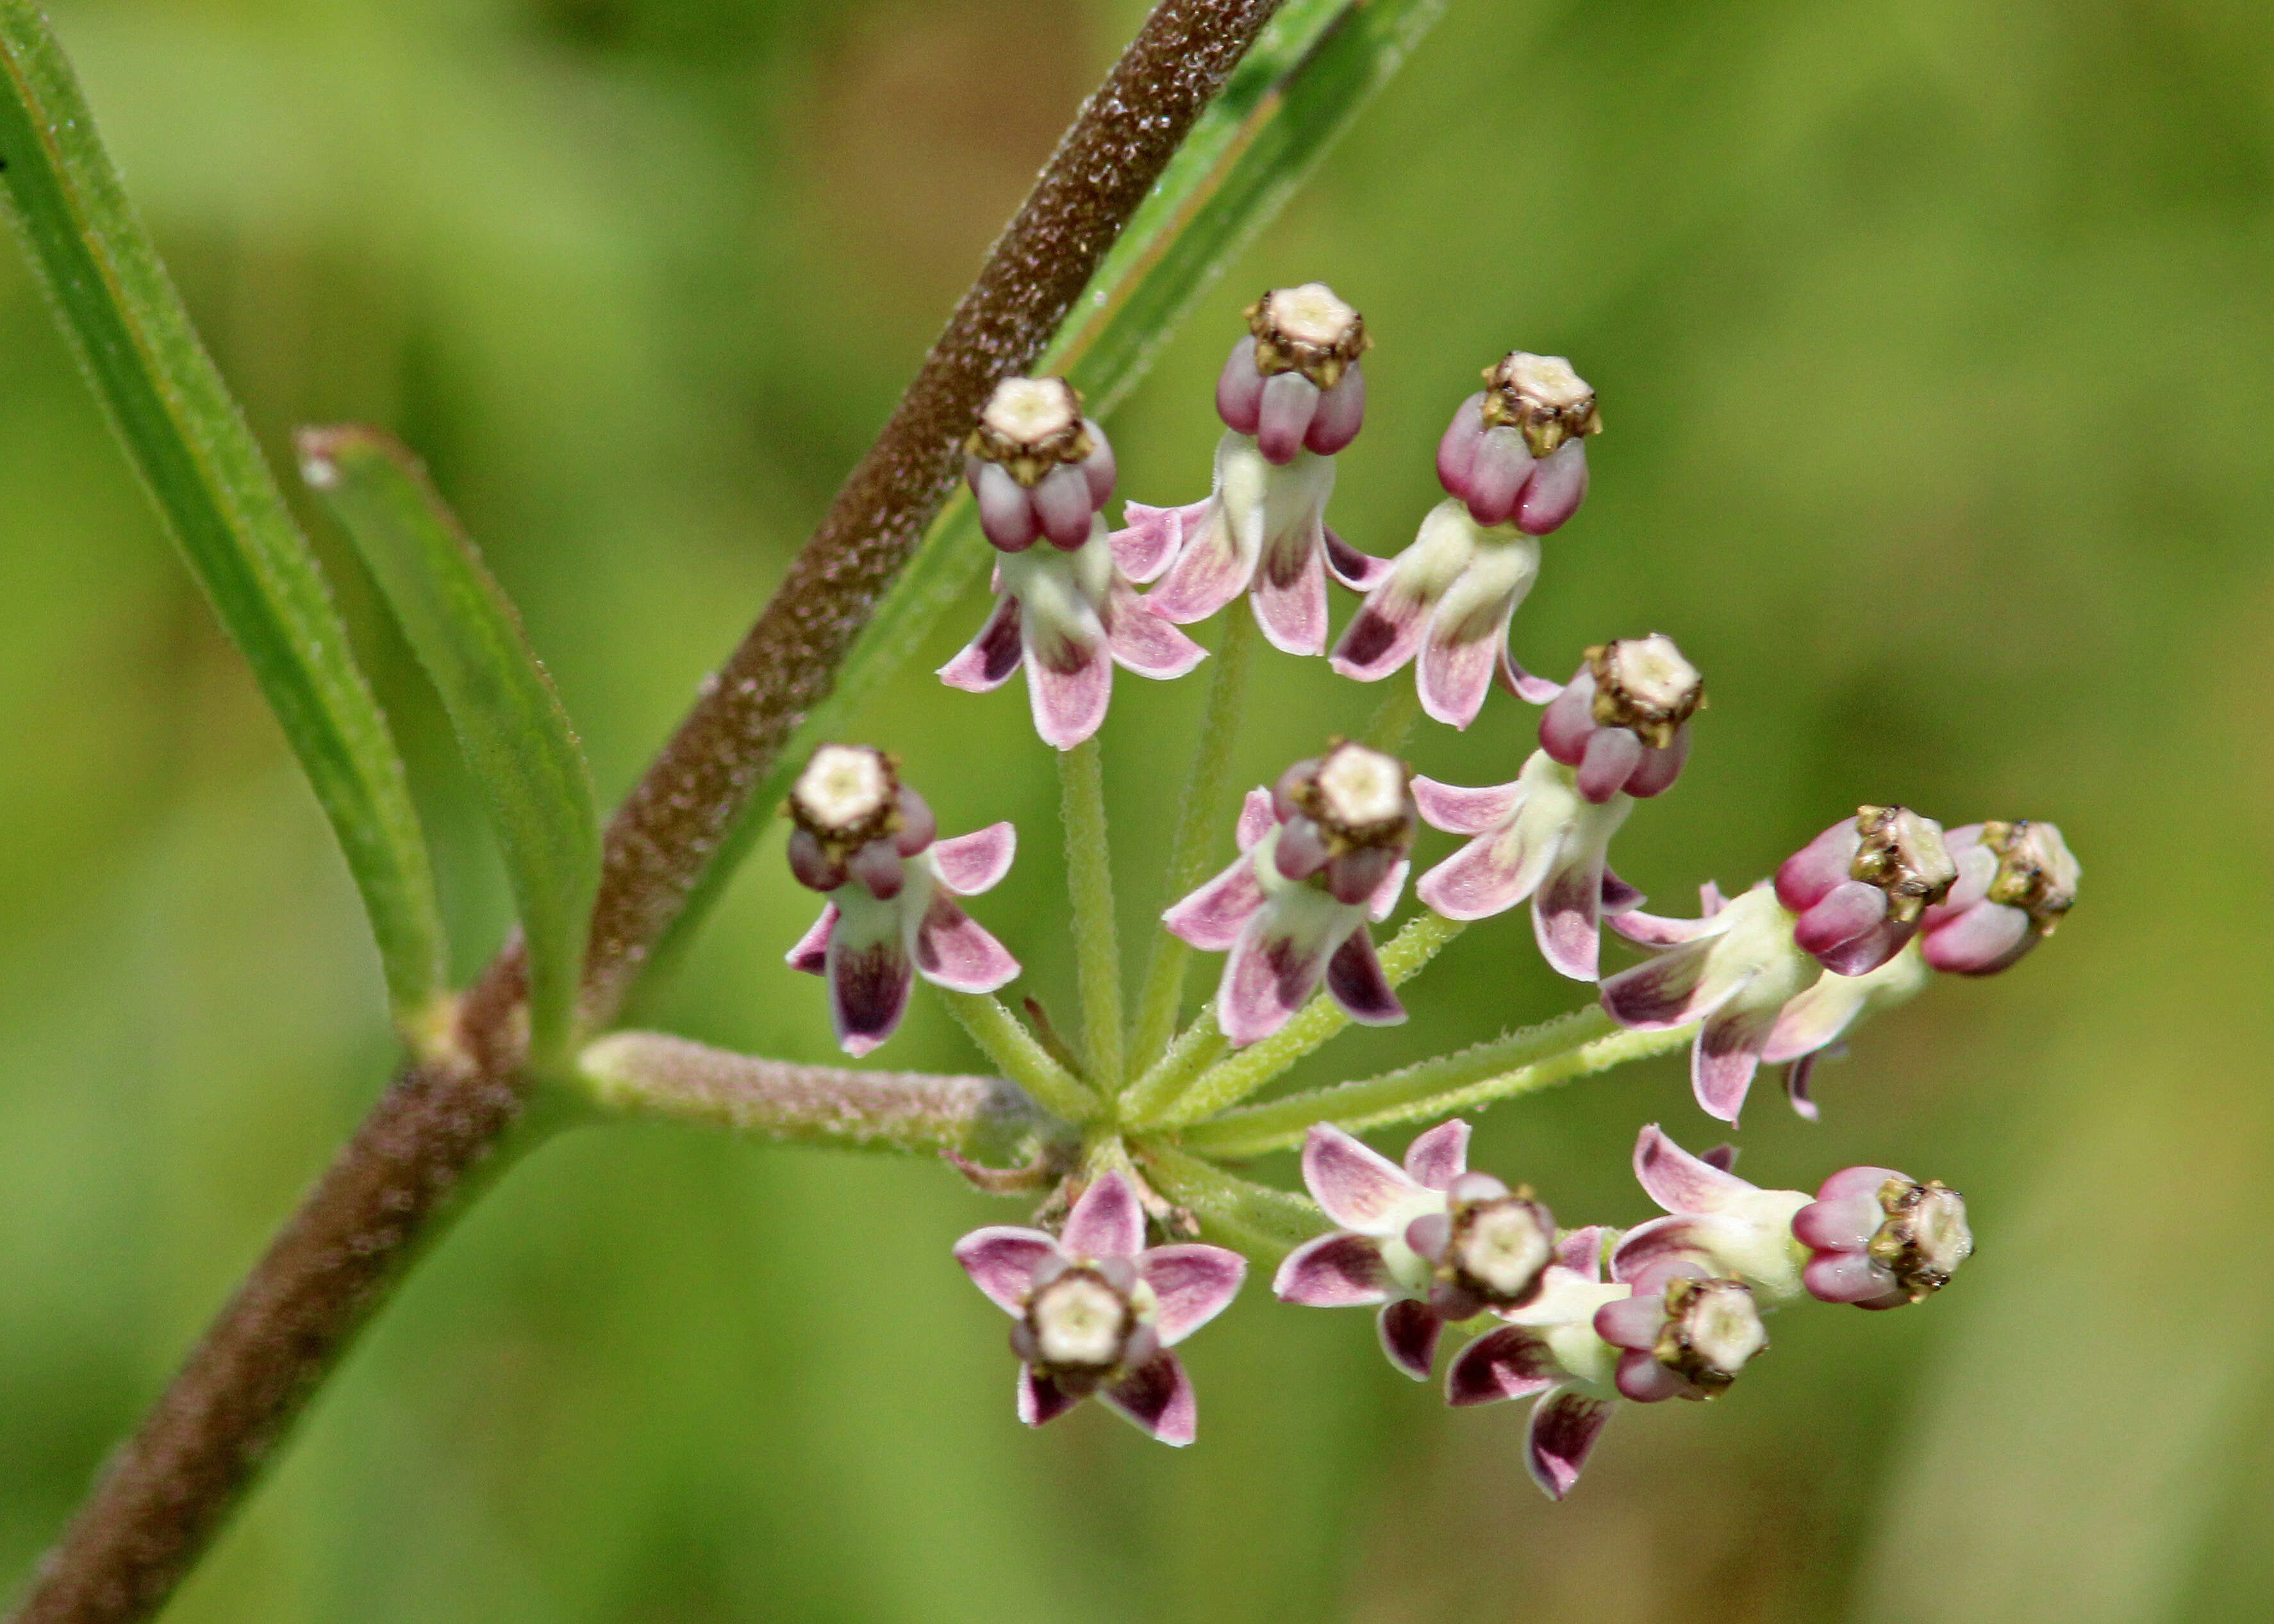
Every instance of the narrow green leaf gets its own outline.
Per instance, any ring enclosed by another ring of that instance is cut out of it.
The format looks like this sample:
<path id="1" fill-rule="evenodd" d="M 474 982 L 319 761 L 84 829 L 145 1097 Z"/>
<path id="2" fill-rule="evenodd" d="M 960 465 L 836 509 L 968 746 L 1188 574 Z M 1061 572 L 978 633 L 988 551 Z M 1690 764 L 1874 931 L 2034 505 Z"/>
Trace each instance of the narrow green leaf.
<path id="1" fill-rule="evenodd" d="M 1064 374 L 1081 390 L 1090 414 L 1103 417 L 1143 378 L 1160 346 L 1241 250 L 1272 218 L 1444 9 L 1447 0 L 1291 0 L 1268 26 L 1102 264 L 1036 370 Z M 674 961 L 779 806 L 791 778 L 814 746 L 841 733 L 854 716 L 912 656 L 938 620 L 980 577 L 990 555 L 966 492 L 958 491 L 839 669 L 832 694 L 809 715 L 650 960 L 651 968 Z"/>
<path id="2" fill-rule="evenodd" d="M 312 553 L 124 192 L 68 64 L 37 7 L 27 0 L 0 0 L 0 192 L 64 328 L 161 515 L 256 677 L 332 824 L 372 921 L 398 1024 L 415 1037 L 432 1036 L 443 990 L 444 936 L 425 842 L 395 746 Z"/>
<path id="3" fill-rule="evenodd" d="M 522 920 L 529 979 L 532 1051 L 540 1064 L 559 1058 L 568 1041 L 601 854 L 590 771 L 550 680 L 527 643 L 518 615 L 414 456 L 381 431 L 353 425 L 305 430 L 297 437 L 304 478 L 322 495 L 354 540 L 449 715 L 465 759 L 488 802 Z"/>

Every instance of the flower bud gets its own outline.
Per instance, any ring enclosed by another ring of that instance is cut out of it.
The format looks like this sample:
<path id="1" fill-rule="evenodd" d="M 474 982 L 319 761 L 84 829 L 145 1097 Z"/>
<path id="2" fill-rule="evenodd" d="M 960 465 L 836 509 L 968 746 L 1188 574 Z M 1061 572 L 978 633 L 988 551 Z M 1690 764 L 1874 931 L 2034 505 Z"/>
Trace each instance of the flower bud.
<path id="1" fill-rule="evenodd" d="M 1837 974 L 1861 975 L 1886 963 L 1918 932 L 1927 906 L 1943 901 L 1959 875 L 1938 823 L 1904 808 L 1864 806 L 1853 821 L 1835 824 L 1781 865 L 1775 883 L 1778 899 L 1796 914 L 1795 941 Z"/>
<path id="2" fill-rule="evenodd" d="M 1246 311 L 1251 335 L 1235 344 L 1219 380 L 1216 401 L 1221 417 L 1234 432 L 1255 437 L 1263 457 L 1274 465 L 1286 465 L 1300 449 L 1328 456 L 1347 447 L 1363 425 L 1363 378 L 1357 359 L 1372 343 L 1359 313 L 1323 283 L 1314 282 L 1270 291 Z"/>
<path id="3" fill-rule="evenodd" d="M 1793 1235 L 1812 1254 L 1802 1274 L 1807 1291 L 1821 1300 L 1881 1310 L 1917 1303 L 1942 1288 L 1974 1249 L 1963 1197 L 1935 1179 L 1921 1183 L 1894 1169 L 1867 1166 L 1845 1169 L 1823 1183 L 1813 1203 L 1800 1209 L 1792 1221 Z"/>
<path id="4" fill-rule="evenodd" d="M 1081 415 L 1080 394 L 1063 379 L 1005 378 L 998 384 L 966 445 L 966 475 L 978 505 L 983 530 L 994 545 L 1004 552 L 1020 553 L 1042 535 L 1061 550 L 1073 551 L 1089 540 L 1095 521 L 1111 494 L 1115 480 L 1114 456 L 1101 428 Z"/>
<path id="5" fill-rule="evenodd" d="M 1619 792 L 1643 798 L 1661 793 L 1674 783 L 1689 752 L 1689 720 L 1705 703 L 1701 676 L 1668 636 L 1653 635 L 1590 647 L 1579 672 L 1544 712 L 1540 731 L 1540 745 L 1554 760 L 1577 770 L 1577 789 L 1589 801 L 1600 805 Z"/>
<path id="6" fill-rule="evenodd" d="M 1951 833 L 1947 842 L 1960 876 L 1940 905 L 1928 908 L 1922 929 L 1922 951 L 1927 962 L 1939 971 L 1977 975 L 1996 973 L 2016 962 L 2042 937 L 2052 934 L 2075 900 L 2081 869 L 2054 823 L 2025 820 L 1966 826 Z"/>
<path id="7" fill-rule="evenodd" d="M 1440 441 L 1437 470 L 1446 490 L 1466 503 L 1477 523 L 1488 526 L 1511 523 L 1528 534 L 1545 535 L 1566 522 L 1582 502 L 1588 485 L 1583 439 L 1601 430 L 1595 394 L 1563 358 L 1514 350 L 1483 373 L 1488 387 L 1463 402 Z"/>

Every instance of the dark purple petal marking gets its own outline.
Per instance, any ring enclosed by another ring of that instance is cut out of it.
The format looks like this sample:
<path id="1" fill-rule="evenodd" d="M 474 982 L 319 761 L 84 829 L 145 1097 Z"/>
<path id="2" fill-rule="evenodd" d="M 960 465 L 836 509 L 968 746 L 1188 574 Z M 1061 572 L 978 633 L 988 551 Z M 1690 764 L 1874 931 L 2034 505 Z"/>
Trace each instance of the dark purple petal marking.
<path id="1" fill-rule="evenodd" d="M 1637 1178 L 1646 1194 L 1668 1213 L 1715 1213 L 1756 1190 L 1751 1183 L 1681 1148 L 1655 1123 L 1644 1126 L 1638 1136 L 1631 1163 Z"/>
<path id="2" fill-rule="evenodd" d="M 1329 569 L 1342 584 L 1356 591 L 1369 592 L 1387 579 L 1392 567 L 1391 561 L 1362 552 L 1338 536 L 1331 527 L 1322 526 L 1324 560 Z"/>
<path id="3" fill-rule="evenodd" d="M 1604 885 L 1603 855 L 1600 845 L 1568 838 L 1559 842 L 1557 853 L 1544 881 L 1533 896 L 1532 914 L 1537 944 L 1550 966 L 1567 977 L 1585 981 L 1595 981 L 1600 967 L 1600 913 Z"/>
<path id="4" fill-rule="evenodd" d="M 1527 1464 L 1535 1481 L 1552 1500 L 1562 1500 L 1576 1482 L 1611 1414 L 1612 1402 L 1591 1396 L 1575 1387 L 1564 1387 L 1550 1392 L 1533 1406 L 1527 1432 Z"/>
<path id="5" fill-rule="evenodd" d="M 1377 1318 L 1378 1333 L 1386 1355 L 1393 1365 L 1418 1381 L 1427 1381 L 1432 1374 L 1435 1350 L 1443 1322 L 1427 1304 L 1410 1298 L 1401 1298 L 1384 1305 Z"/>
<path id="6" fill-rule="evenodd" d="M 832 1020 L 840 1046 L 855 1057 L 870 1052 L 895 1030 L 904 1012 L 913 981 L 914 969 L 900 942 L 888 938 L 850 951 L 843 950 L 833 933 L 826 968 L 832 993 Z"/>
<path id="7" fill-rule="evenodd" d="M 1560 1374 L 1560 1367 L 1546 1341 L 1532 1329 L 1512 1326 L 1500 1327 L 1469 1343 L 1455 1359 L 1448 1372 L 1446 1392 L 1448 1404 L 1462 1407 L 1525 1397 L 1548 1388 Z"/>
<path id="8" fill-rule="evenodd" d="M 832 931 L 839 916 L 839 911 L 832 903 L 826 904 L 815 922 L 786 955 L 786 961 L 793 969 L 818 975 L 825 973 L 827 946 Z"/>
<path id="9" fill-rule="evenodd" d="M 1337 1307 L 1371 1305 L 1384 1301 L 1392 1289 L 1377 1239 L 1342 1230 L 1297 1247 L 1282 1263 L 1274 1279 L 1274 1293 L 1280 1300 L 1306 1306 Z"/>
<path id="10" fill-rule="evenodd" d="M 1718 1119 L 1736 1124 L 1779 1011 L 1738 1008 L 1725 1010 L 1706 1019 L 1692 1047 L 1692 1090 L 1701 1108 Z"/>
<path id="11" fill-rule="evenodd" d="M 1403 1023 L 1407 1014 L 1382 970 L 1367 928 L 1362 925 L 1349 935 L 1333 954 L 1327 968 L 1326 986 L 1338 1004 L 1358 1023 L 1374 1026 Z"/>
<path id="12" fill-rule="evenodd" d="M 1196 1435 L 1196 1404 L 1192 1385 L 1180 1362 L 1173 1352 L 1163 1351 L 1143 1365 L 1100 1390 L 1099 1396 L 1108 1406 L 1162 1442 L 1178 1447 L 1190 1444 Z"/>
<path id="13" fill-rule="evenodd" d="M 1066 1412 L 1079 1402 L 1080 1395 L 1069 1393 L 1050 1377 L 1037 1372 L 1031 1365 L 1020 1365 L 1018 1391 L 1018 1418 L 1030 1426 L 1040 1426 Z"/>
<path id="14" fill-rule="evenodd" d="M 1020 665 L 1023 654 L 1020 607 L 1016 598 L 1002 597 L 974 640 L 937 673 L 949 685 L 968 692 L 989 692 L 1001 686 Z"/>
<path id="15" fill-rule="evenodd" d="M 1676 947 L 1647 962 L 1607 978 L 1600 984 L 1600 999 L 1608 1012 L 1623 1026 L 1645 1030 L 1662 1030 L 1686 1024 L 1706 1011 L 1711 1002 L 1706 993 L 1712 944 L 1708 941 L 1696 941 Z M 1615 926 L 1631 937 L 1629 923 L 1639 916 L 1630 914 L 1614 916 Z"/>

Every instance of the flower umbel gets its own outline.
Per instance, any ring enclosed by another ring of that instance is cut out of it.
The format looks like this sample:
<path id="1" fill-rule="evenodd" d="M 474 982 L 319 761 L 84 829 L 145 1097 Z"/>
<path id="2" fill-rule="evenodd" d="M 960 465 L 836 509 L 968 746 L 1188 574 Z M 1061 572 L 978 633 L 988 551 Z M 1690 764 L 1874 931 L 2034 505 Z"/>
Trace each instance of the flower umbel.
<path id="1" fill-rule="evenodd" d="M 798 883 L 830 898 L 819 919 L 786 957 L 792 967 L 827 977 L 833 1026 L 842 1049 L 855 1056 L 869 1053 L 897 1029 L 915 974 L 958 991 L 990 992 L 1019 974 L 1018 962 L 953 899 L 990 890 L 1007 872 L 1015 852 L 1015 831 L 1006 821 L 953 839 L 937 840 L 937 821 L 921 796 L 899 783 L 892 757 L 869 747 L 832 744 L 820 747 L 794 784 L 786 807 L 795 824 L 788 841 L 788 862 Z"/>
<path id="2" fill-rule="evenodd" d="M 954 1255 L 983 1292 L 1015 1319 L 1010 1342 L 1020 1363 L 1017 1414 L 1024 1423 L 1038 1427 L 1093 1395 L 1148 1433 L 1175 1447 L 1193 1441 L 1196 1415 L 1192 1386 L 1172 1348 L 1227 1307 L 1245 1278 L 1246 1259 L 1225 1248 L 1192 1243 L 1145 1248 L 1145 1214 L 1135 1188 L 1117 1169 L 1096 1177 L 1071 1208 L 1060 1236 L 1025 1227 L 990 1226 L 973 1231 L 957 1244 Z"/>
<path id="3" fill-rule="evenodd" d="M 1252 1043 L 1279 1029 L 1321 984 L 1356 1022 L 1396 1025 L 1405 1015 L 1376 958 L 1367 925 L 1388 916 L 1402 887 L 1415 823 L 1404 766 L 1394 758 L 1355 743 L 1339 742 L 1326 755 L 1291 765 L 1272 792 L 1251 791 L 1239 824 L 1239 859 L 1162 915 L 1166 928 L 1193 947 L 1229 952 L 1216 998 L 1216 1017 L 1222 1034 L 1234 1044 Z"/>
<path id="4" fill-rule="evenodd" d="M 1469 1125 L 1456 1118 L 1413 1139 L 1398 1167 L 1341 1130 L 1323 1124 L 1312 1128 L 1303 1151 L 1303 1175 L 1312 1197 L 1341 1228 L 1291 1252 L 1279 1269 L 1273 1289 L 1282 1301 L 1321 1307 L 1381 1305 L 1378 1324 L 1382 1347 L 1393 1365 L 1419 1381 L 1429 1378 L 1441 1327 L 1486 1311 L 1518 1308 L 1536 1298 L 1556 1252 L 1553 1215 L 1525 1192 L 1465 1167 Z"/>

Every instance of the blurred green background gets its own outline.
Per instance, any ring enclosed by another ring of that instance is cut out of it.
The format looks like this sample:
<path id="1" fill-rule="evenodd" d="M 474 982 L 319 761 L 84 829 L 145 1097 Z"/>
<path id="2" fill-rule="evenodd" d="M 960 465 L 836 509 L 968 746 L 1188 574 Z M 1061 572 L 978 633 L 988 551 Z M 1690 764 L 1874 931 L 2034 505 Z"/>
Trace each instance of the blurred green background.
<path id="1" fill-rule="evenodd" d="M 1680 636 L 1713 689 L 1689 775 L 1621 836 L 1617 866 L 1675 912 L 1706 876 L 1739 886 L 1859 801 L 2060 822 L 2089 876 L 2059 940 L 1997 981 L 1938 986 L 1818 1076 L 1819 1127 L 1756 1094 L 1743 1170 L 1788 1185 L 1873 1160 L 1964 1188 L 1982 1251 L 1957 1288 L 1913 1312 L 1787 1312 L 1769 1357 L 1721 1404 L 1627 1410 L 1570 1503 L 1549 1507 L 1522 1475 L 1518 1406 L 1453 1416 L 1384 1365 L 1363 1317 L 1283 1310 L 1255 1289 L 1193 1347 L 1202 1440 L 1173 1454 L 1091 1409 L 1033 1436 L 1015 1425 L 1002 1321 L 947 1258 L 962 1228 L 1012 1215 L 933 1166 L 744 1144 L 667 1126 L 585 1132 L 546 1149 L 466 1222 L 386 1314 L 170 1616 L 184 1621 L 1479 1620 L 2229 1620 L 2265 1618 L 2274 1586 L 2274 1267 L 2251 1239 L 2274 1174 L 2268 1080 L 2274 631 L 2274 24 L 2241 1 L 1455 0 L 1448 19 L 1111 423 L 1129 497 L 1169 503 L 1204 493 L 1211 379 L 1243 304 L 1270 283 L 1324 277 L 1366 312 L 1372 421 L 1342 465 L 1337 527 L 1387 554 L 1434 499 L 1433 440 L 1480 367 L 1512 345 L 1570 355 L 1605 402 L 1589 507 L 1553 539 L 1516 649 L 1555 675 L 1591 641 L 1659 628 Z M 294 424 L 355 417 L 394 426 L 425 453 L 523 611 L 613 800 L 766 594 L 1139 8 L 1126 0 L 73 0 L 58 19 L 135 193 L 272 454 Z M 249 680 L 165 543 L 11 249 L 0 279 L 0 1583 L 12 1584 L 388 1072 L 380 983 L 343 868 Z M 974 700 L 929 677 L 984 612 L 975 597 L 864 720 L 957 830 L 1010 816 L 1027 834 L 1017 872 L 981 910 L 1060 1009 L 1072 1008 L 1050 763 L 1012 688 Z M 820 989 L 779 959 L 810 914 L 769 840 L 647 1021 L 736 1047 L 827 1058 Z M 1486 1115 L 1478 1161 L 1533 1183 L 1569 1222 L 1647 1216 L 1625 1165 L 1639 1123 L 1716 1140 L 1668 1060 Z M 504 929 L 506 896 L 437 707 L 339 543 L 310 515 L 418 778 L 469 972 Z M 1514 915 L 1471 930 L 1411 993 L 1412 1025 L 1345 1039 L 1303 1076 L 1357 1075 L 1574 1004 Z M 1200 686 L 1124 680 L 1106 738 L 1129 946 L 1151 910 Z M 1242 770 L 1260 780 L 1377 697 L 1268 653 Z M 1416 764 L 1462 783 L 1512 777 L 1532 714 L 1502 697 L 1465 737 L 1430 727 Z M 975 1060 L 928 1003 L 884 1058 L 949 1068 Z"/>

